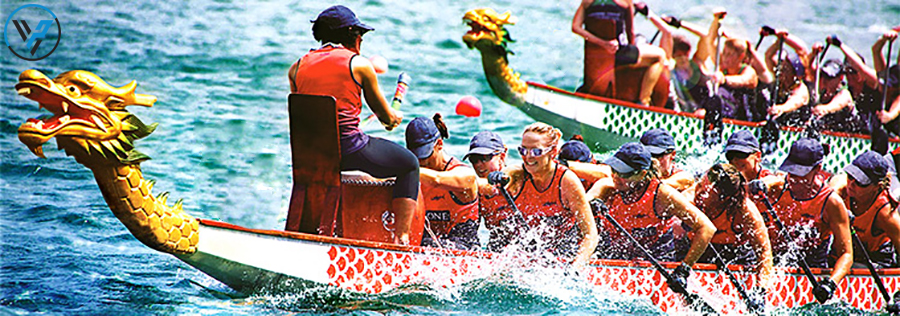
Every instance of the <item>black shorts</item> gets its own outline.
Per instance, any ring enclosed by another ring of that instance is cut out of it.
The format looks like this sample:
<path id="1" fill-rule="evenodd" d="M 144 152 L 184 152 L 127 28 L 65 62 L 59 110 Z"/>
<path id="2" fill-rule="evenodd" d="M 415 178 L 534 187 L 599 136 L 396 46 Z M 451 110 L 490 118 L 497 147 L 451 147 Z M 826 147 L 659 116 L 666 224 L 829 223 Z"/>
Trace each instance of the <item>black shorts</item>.
<path id="1" fill-rule="evenodd" d="M 615 54 L 615 66 L 629 65 L 637 63 L 639 55 L 639 51 L 637 46 L 633 45 L 624 45 L 619 47 Z"/>

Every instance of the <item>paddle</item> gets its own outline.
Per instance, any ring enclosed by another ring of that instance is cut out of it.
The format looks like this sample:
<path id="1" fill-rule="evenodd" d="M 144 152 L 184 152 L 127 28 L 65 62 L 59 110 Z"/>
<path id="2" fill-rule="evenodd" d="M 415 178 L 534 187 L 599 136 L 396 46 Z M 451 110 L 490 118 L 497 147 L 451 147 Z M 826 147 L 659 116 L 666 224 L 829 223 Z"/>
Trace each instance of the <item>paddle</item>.
<path id="1" fill-rule="evenodd" d="M 761 301 L 757 298 L 751 297 L 731 271 L 727 267 L 727 265 L 713 244 L 709 244 L 708 247 L 712 252 L 718 270 L 724 272 L 731 282 L 735 287 L 743 299 L 748 311 L 753 314 L 764 314 L 765 300 Z"/>
<path id="2" fill-rule="evenodd" d="M 401 72 L 398 77 L 397 86 L 391 104 L 391 108 L 398 111 L 404 99 L 409 85 L 412 79 L 407 73 Z M 373 113 L 364 119 L 359 125 L 360 128 L 367 126 L 372 120 L 376 118 L 376 115 Z"/>
<path id="3" fill-rule="evenodd" d="M 786 228 L 785 227 L 775 212 L 773 207 L 771 203 L 765 195 L 764 193 L 762 199 L 766 207 L 767 211 L 763 214 L 766 218 L 767 223 L 770 220 L 774 221 L 775 225 L 779 232 L 783 236 L 787 236 Z M 812 285 L 811 288 L 815 289 L 819 283 L 815 277 L 806 261 L 806 257 L 798 261 L 804 273 L 807 277 Z"/>
<path id="4" fill-rule="evenodd" d="M 719 315 L 719 313 L 701 297 L 698 294 L 690 292 L 679 282 L 675 282 L 675 278 L 663 268 L 663 267 L 652 255 L 647 249 L 643 246 L 622 226 L 608 213 L 608 209 L 600 199 L 594 199 L 590 201 L 590 205 L 594 213 L 601 213 L 609 222 L 615 226 L 618 231 L 629 239 L 644 255 L 662 276 L 666 279 L 668 284 L 673 291 L 682 295 L 684 299 L 690 307 L 695 307 L 699 309 L 698 311 L 704 315 Z"/>
<path id="5" fill-rule="evenodd" d="M 505 199 L 515 215 L 517 228 L 521 231 L 526 227 L 525 218 L 522 212 L 518 208 L 514 200 L 505 187 L 510 181 L 509 177 L 501 171 L 495 171 L 488 174 L 488 183 L 496 186 Z"/>
<path id="6" fill-rule="evenodd" d="M 872 150 L 882 154 L 886 154 L 888 147 L 889 138 L 881 123 L 880 119 L 875 115 L 872 116 L 876 119 L 870 119 L 870 123 L 872 128 L 872 142 L 871 146 Z M 888 47 L 887 58 L 885 62 L 885 66 L 882 83 L 882 96 L 881 109 L 884 110 L 886 106 L 888 88 L 887 87 L 889 76 L 893 40 L 888 42 Z"/>
<path id="7" fill-rule="evenodd" d="M 848 209 L 848 214 L 851 222 L 850 231 L 855 244 L 861 251 L 865 260 L 864 263 L 868 269 L 877 287 L 885 300 L 886 304 L 890 304 L 891 300 L 890 295 L 885 287 L 881 278 L 873 264 L 864 243 L 857 234 L 853 224 L 855 217 Z"/>
<path id="8" fill-rule="evenodd" d="M 718 94 L 719 83 L 716 79 L 710 91 L 709 98 L 705 100 L 702 106 L 706 111 L 703 122 L 703 128 L 704 134 L 703 142 L 704 146 L 709 147 L 720 143 L 721 139 L 723 126 L 722 117 L 723 100 Z M 718 33 L 716 39 L 717 42 L 715 68 L 715 73 L 719 74 L 720 52 L 722 43 L 721 38 L 721 33 Z"/>
<path id="9" fill-rule="evenodd" d="M 759 140 L 761 149 L 764 155 L 773 153 L 777 148 L 777 142 L 780 137 L 780 131 L 779 124 L 777 123 L 772 115 L 767 115 L 766 124 L 761 127 Z M 781 68 L 783 61 L 783 49 L 784 39 L 779 37 L 778 42 L 778 60 L 775 69 L 774 91 L 770 98 L 768 108 L 771 108 L 775 103 L 778 97 L 779 83 L 779 78 L 781 74 Z M 764 29 L 767 33 L 770 29 L 774 34 L 774 30 L 768 27 L 768 31 L 764 25 Z"/>
<path id="10" fill-rule="evenodd" d="M 826 45 L 821 53 L 816 55 L 816 66 L 815 87 L 813 92 L 811 104 L 818 105 L 819 99 L 821 68 L 824 57 L 831 45 L 832 44 L 826 40 Z M 819 128 L 818 118 L 812 113 L 806 124 L 805 131 L 806 129 L 806 137 L 820 140 L 818 126 Z"/>

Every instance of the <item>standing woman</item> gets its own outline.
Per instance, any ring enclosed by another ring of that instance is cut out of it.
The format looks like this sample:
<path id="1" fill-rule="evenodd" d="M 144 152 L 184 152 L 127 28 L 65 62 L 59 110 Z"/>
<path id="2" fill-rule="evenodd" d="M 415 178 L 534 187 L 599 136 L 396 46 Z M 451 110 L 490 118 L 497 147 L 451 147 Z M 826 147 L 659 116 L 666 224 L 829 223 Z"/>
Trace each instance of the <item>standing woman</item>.
<path id="1" fill-rule="evenodd" d="M 730 264 L 751 265 L 758 274 L 764 289 L 769 284 L 773 270 L 773 259 L 771 246 L 766 225 L 761 214 L 751 199 L 746 187 L 746 181 L 739 170 L 732 165 L 719 163 L 711 167 L 697 185 L 688 190 L 684 193 L 715 225 L 716 231 L 710 242 L 719 252 L 725 261 Z M 711 251 L 706 251 L 700 260 L 704 262 L 716 263 Z"/>
<path id="2" fill-rule="evenodd" d="M 359 56 L 362 35 L 374 29 L 362 23 L 350 9 L 337 5 L 322 11 L 314 21 L 312 29 L 314 38 L 323 44 L 319 48 L 313 49 L 290 67 L 288 76 L 292 93 L 333 96 L 336 101 L 341 152 L 341 170 L 362 170 L 376 177 L 396 177 L 393 195 L 392 208 L 396 215 L 396 242 L 408 245 L 410 227 L 416 207 L 419 185 L 419 168 L 417 159 L 410 151 L 392 142 L 379 138 L 366 136 L 359 128 L 362 96 L 388 131 L 401 124 L 402 117 L 391 109 L 380 90 L 373 66 L 369 60 Z"/>
<path id="3" fill-rule="evenodd" d="M 616 94 L 615 67 L 622 66 L 647 67 L 641 80 L 639 95 L 630 97 L 629 101 L 650 105 L 653 90 L 658 80 L 665 69 L 665 51 L 658 47 L 646 44 L 636 44 L 634 40 L 633 26 L 634 10 L 632 0 L 582 0 L 573 18 L 572 31 L 585 39 L 584 54 L 584 84 L 578 91 L 608 97 L 622 97 Z"/>
<path id="4" fill-rule="evenodd" d="M 567 168 L 556 161 L 559 150 L 559 140 L 562 134 L 559 130 L 539 121 L 526 127 L 518 150 L 523 160 L 521 167 L 507 168 L 510 180 L 505 188 L 510 192 L 523 216 L 528 229 L 533 230 L 537 229 L 542 233 L 541 238 L 545 248 L 560 256 L 574 256 L 573 265 L 584 266 L 596 247 L 598 239 L 596 227 L 581 183 L 577 176 Z M 488 177 L 492 183 L 497 183 L 494 178 L 495 173 Z"/>
<path id="5" fill-rule="evenodd" d="M 406 145 L 418 159 L 421 168 L 419 172 L 422 192 L 426 213 L 426 229 L 422 239 L 422 246 L 471 250 L 481 247 L 477 237 L 478 224 L 478 192 L 476 182 L 477 176 L 474 170 L 445 152 L 443 139 L 449 137 L 448 131 L 439 114 L 436 114 L 432 120 L 422 117 L 417 117 L 408 124 L 406 131 Z"/>
<path id="6" fill-rule="evenodd" d="M 603 200 L 609 209 L 609 213 L 627 230 L 639 240 L 660 261 L 676 261 L 672 228 L 667 222 L 674 216 L 693 229 L 694 234 L 679 273 L 684 276 L 705 251 L 708 244 L 716 231 L 714 224 L 682 194 L 659 179 L 649 151 L 642 144 L 633 142 L 622 145 L 616 153 L 604 162 L 612 168 L 613 177 L 599 180 L 588 193 L 588 197 Z M 604 249 L 609 253 L 600 253 L 601 257 L 616 259 L 629 259 L 639 255 L 628 241 L 623 238 L 611 225 L 607 225 L 607 232 L 612 236 L 609 247 Z"/>
<path id="7" fill-rule="evenodd" d="M 900 218 L 894 204 L 889 195 L 890 180 L 889 175 L 890 166 L 888 160 L 876 152 L 870 150 L 860 155 L 849 165 L 844 168 L 846 173 L 834 177 L 830 184 L 843 199 L 846 206 L 855 217 L 852 226 L 867 249 L 854 248 L 854 262 L 861 263 L 865 261 L 862 251 L 867 251 L 872 262 L 877 268 L 888 268 L 897 266 L 896 249 L 900 249 Z"/>

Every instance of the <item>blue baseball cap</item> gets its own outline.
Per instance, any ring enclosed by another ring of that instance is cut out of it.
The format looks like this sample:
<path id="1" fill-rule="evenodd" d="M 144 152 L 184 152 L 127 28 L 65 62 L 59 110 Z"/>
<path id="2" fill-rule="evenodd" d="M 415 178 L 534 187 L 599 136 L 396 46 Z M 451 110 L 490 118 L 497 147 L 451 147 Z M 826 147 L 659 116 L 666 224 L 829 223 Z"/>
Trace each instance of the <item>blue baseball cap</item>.
<path id="1" fill-rule="evenodd" d="M 346 7 L 341 5 L 336 5 L 331 7 L 330 7 L 321 12 L 315 20 L 311 20 L 312 23 L 322 23 L 332 30 L 353 26 L 368 31 L 374 30 L 375 29 L 363 23 L 358 19 L 353 11 Z"/>
<path id="2" fill-rule="evenodd" d="M 820 142 L 812 138 L 801 138 L 793 143 L 790 149 L 788 156 L 779 168 L 781 170 L 796 176 L 805 176 L 816 166 L 822 163 L 826 151 Z"/>
<path id="3" fill-rule="evenodd" d="M 749 154 L 762 151 L 760 149 L 760 145 L 756 137 L 748 130 L 740 130 L 728 136 L 729 137 L 724 148 L 724 152 L 734 151 Z"/>
<path id="4" fill-rule="evenodd" d="M 424 159 L 429 157 L 432 155 L 434 147 L 433 146 L 439 137 L 440 139 L 440 134 L 433 120 L 423 117 L 417 117 L 408 124 L 405 132 L 406 140 L 406 147 L 419 159 Z"/>
<path id="5" fill-rule="evenodd" d="M 666 153 L 668 151 L 675 150 L 675 142 L 674 138 L 666 129 L 660 128 L 656 128 L 647 131 L 641 136 L 640 141 L 652 155 L 658 155 Z"/>
<path id="6" fill-rule="evenodd" d="M 623 144 L 614 155 L 606 159 L 604 163 L 610 166 L 615 171 L 619 173 L 628 173 L 636 170 L 649 169 L 652 164 L 652 158 L 651 154 L 644 145 L 636 142 L 628 142 L 630 143 Z"/>
<path id="7" fill-rule="evenodd" d="M 464 161 L 471 155 L 491 155 L 500 153 L 504 151 L 505 146 L 500 136 L 492 131 L 482 131 L 475 135 L 470 142 L 470 150 L 463 158 Z"/>
<path id="8" fill-rule="evenodd" d="M 583 142 L 578 140 L 569 140 L 561 146 L 560 151 L 558 157 L 561 160 L 568 160 L 584 162 L 591 163 L 593 157 L 591 152 L 587 145 Z"/>
<path id="9" fill-rule="evenodd" d="M 890 169 L 890 165 L 885 157 L 874 151 L 869 150 L 855 158 L 853 162 L 845 167 L 844 171 L 861 185 L 867 185 L 879 181 L 885 177 Z"/>

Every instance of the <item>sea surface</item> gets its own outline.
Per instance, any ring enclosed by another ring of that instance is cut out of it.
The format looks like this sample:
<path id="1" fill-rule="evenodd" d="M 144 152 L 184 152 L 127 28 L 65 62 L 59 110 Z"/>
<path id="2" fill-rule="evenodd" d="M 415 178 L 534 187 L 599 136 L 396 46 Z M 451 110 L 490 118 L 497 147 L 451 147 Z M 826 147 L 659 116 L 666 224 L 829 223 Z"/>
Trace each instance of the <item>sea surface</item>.
<path id="1" fill-rule="evenodd" d="M 538 278 L 525 282 L 488 278 L 449 288 L 412 287 L 378 295 L 311 293 L 307 295 L 248 295 L 234 291 L 171 256 L 147 248 L 130 235 L 108 209 L 89 170 L 56 149 L 55 140 L 43 147 L 48 159 L 36 158 L 17 138 L 16 129 L 28 118 L 46 114 L 33 102 L 16 94 L 14 87 L 20 72 L 33 67 L 53 77 L 67 70 L 88 69 L 117 87 L 136 79 L 139 93 L 154 95 L 159 99 L 153 107 L 130 106 L 130 111 L 148 123 L 160 123 L 153 135 L 137 142 L 137 149 L 153 158 L 141 165 L 146 178 L 157 181 L 153 193 L 170 192 L 171 200 L 184 199 L 184 209 L 192 215 L 253 228 L 283 229 L 291 184 L 286 96 L 289 90 L 286 73 L 289 66 L 317 43 L 311 37 L 309 20 L 335 2 L 314 0 L 292 1 L 3 1 L 0 14 L 6 22 L 13 11 L 25 4 L 38 3 L 53 11 L 61 25 L 62 35 L 46 38 L 45 46 L 60 38 L 55 52 L 40 61 L 25 61 L 2 48 L 0 68 L 0 314 L 101 315 L 168 314 L 208 315 L 379 314 L 566 314 L 647 315 L 662 314 L 645 300 L 582 287 L 565 278 Z M 578 0 L 464 0 L 444 1 L 350 0 L 342 2 L 376 30 L 364 36 L 362 55 L 386 57 L 390 70 L 379 77 L 384 95 L 392 96 L 397 76 L 402 71 L 414 77 L 402 110 L 406 119 L 442 113 L 451 131 L 447 151 L 458 158 L 466 153 L 470 137 L 482 130 L 495 130 L 514 149 L 524 126 L 535 121 L 493 95 L 483 75 L 479 52 L 467 48 L 460 39 L 467 29 L 460 19 L 468 9 L 488 7 L 517 16 L 518 24 L 507 27 L 512 38 L 510 64 L 524 79 L 573 90 L 582 83 L 582 41 L 571 32 L 571 22 Z M 887 28 L 900 22 L 900 0 L 836 1 L 670 1 L 648 0 L 651 10 L 707 26 L 714 6 L 727 7 L 726 31 L 756 41 L 759 26 L 785 27 L 811 44 L 835 33 L 871 62 L 870 44 Z M 838 304 L 778 311 L 782 314 L 867 314 Z M 472 119 L 454 114 L 457 101 L 471 94 L 483 103 L 483 115 Z M 368 134 L 404 143 L 403 131 L 387 132 L 374 123 L 364 129 Z M 636 30 L 652 37 L 653 26 L 641 16 L 636 18 Z M 709 166 L 692 157 L 681 158 L 687 169 L 700 170 Z M 12 24 L 5 29 L 11 44 L 22 45 Z M 512 164 L 520 161 L 516 154 L 510 154 Z"/>

